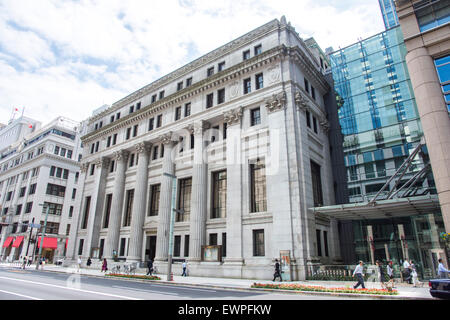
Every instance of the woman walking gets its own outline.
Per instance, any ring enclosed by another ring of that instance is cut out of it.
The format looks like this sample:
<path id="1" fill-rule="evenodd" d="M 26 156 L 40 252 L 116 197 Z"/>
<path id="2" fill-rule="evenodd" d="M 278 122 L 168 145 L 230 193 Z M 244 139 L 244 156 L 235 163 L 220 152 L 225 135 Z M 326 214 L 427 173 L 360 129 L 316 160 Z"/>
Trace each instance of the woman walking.
<path id="1" fill-rule="evenodd" d="M 105 257 L 103 260 L 101 271 L 101 272 L 105 272 L 105 274 L 108 269 L 107 266 L 107 261 Z"/>

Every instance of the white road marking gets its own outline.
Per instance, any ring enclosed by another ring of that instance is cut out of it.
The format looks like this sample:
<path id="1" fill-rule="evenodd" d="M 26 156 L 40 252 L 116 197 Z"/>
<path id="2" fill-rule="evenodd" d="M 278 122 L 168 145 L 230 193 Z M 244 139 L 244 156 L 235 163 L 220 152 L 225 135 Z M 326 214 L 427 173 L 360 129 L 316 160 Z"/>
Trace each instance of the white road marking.
<path id="1" fill-rule="evenodd" d="M 139 289 L 134 288 L 119 286 L 113 286 L 113 288 L 125 289 L 126 290 L 135 291 L 151 293 L 156 293 L 164 295 L 172 295 L 179 296 L 179 294 L 177 293 L 170 293 L 158 291 L 157 290 Z"/>
<path id="2" fill-rule="evenodd" d="M 42 299 L 34 297 L 24 295 L 16 293 L 3 290 L 0 290 L 0 292 L 6 293 L 7 294 L 14 295 L 22 297 L 33 300 L 42 300 Z"/>
<path id="3" fill-rule="evenodd" d="M 211 293 L 216 292 L 217 292 L 217 290 L 209 289 L 204 289 L 190 288 L 182 286 L 178 286 L 177 288 L 183 288 L 181 289 L 185 290 L 202 291 Z M 152 288 L 154 286 L 162 287 L 166 287 L 168 286 L 162 285 L 156 285 L 152 284 Z"/>
<path id="4" fill-rule="evenodd" d="M 124 296 L 105 293 L 101 292 L 86 290 L 68 287 L 50 284 L 45 283 L 26 280 L 13 278 L 4 277 L 0 277 L 0 279 L 23 282 L 40 285 L 48 286 L 53 287 L 70 290 L 89 293 L 100 295 L 103 295 L 112 297 L 125 299 L 132 300 L 142 300 L 142 299 L 131 297 Z"/>

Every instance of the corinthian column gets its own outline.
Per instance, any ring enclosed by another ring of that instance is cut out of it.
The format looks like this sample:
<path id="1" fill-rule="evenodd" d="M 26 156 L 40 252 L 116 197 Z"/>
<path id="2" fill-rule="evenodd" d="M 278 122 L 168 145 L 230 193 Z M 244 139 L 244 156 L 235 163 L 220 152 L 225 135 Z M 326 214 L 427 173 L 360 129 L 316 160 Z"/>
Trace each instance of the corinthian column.
<path id="1" fill-rule="evenodd" d="M 133 211 L 131 219 L 130 240 L 129 253 L 128 251 L 127 261 L 141 261 L 143 234 L 143 226 L 145 218 L 146 206 L 146 198 L 148 186 L 148 175 L 149 153 L 152 145 L 142 142 L 135 146 L 139 158 L 136 178 L 135 195 L 133 203 Z"/>
<path id="2" fill-rule="evenodd" d="M 209 124 L 203 121 L 194 124 L 193 130 L 194 132 L 194 158 L 192 184 L 191 210 L 190 223 L 190 237 L 189 262 L 197 262 L 201 261 L 201 249 L 202 245 L 205 245 L 206 229 L 207 187 L 207 165 L 203 158 L 205 143 L 203 135 L 205 129 L 209 128 Z"/>
<path id="3" fill-rule="evenodd" d="M 168 259 L 169 232 L 171 212 L 172 178 L 163 175 L 161 182 L 159 214 L 157 233 L 157 239 L 155 257 L 155 261 L 164 261 Z M 174 165 L 172 157 L 172 153 L 174 145 L 174 141 L 172 141 L 172 133 L 164 134 L 160 139 L 164 146 L 164 155 L 162 168 L 162 172 L 165 173 L 174 174 Z"/>
<path id="4" fill-rule="evenodd" d="M 114 152 L 114 159 L 117 164 L 117 167 L 115 175 L 114 187 L 112 200 L 110 217 L 106 241 L 105 246 L 105 258 L 110 259 L 113 257 L 113 251 L 118 252 L 118 248 L 120 231 L 120 225 L 123 205 L 124 199 L 125 177 L 125 173 L 129 156 L 129 152 L 124 150 Z"/>

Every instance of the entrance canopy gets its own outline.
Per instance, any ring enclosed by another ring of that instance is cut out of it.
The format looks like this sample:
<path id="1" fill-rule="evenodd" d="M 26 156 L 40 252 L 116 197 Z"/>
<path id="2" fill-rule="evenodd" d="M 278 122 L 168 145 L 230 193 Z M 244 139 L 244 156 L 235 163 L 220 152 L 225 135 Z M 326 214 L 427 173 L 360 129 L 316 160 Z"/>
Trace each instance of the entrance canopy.
<path id="1" fill-rule="evenodd" d="M 24 236 L 20 236 L 16 237 L 16 238 L 13 244 L 12 243 L 12 247 L 16 247 L 15 248 L 19 247 L 22 242 L 24 238 Z"/>
<path id="2" fill-rule="evenodd" d="M 57 249 L 57 238 L 54 238 L 44 237 L 43 244 L 42 248 Z M 41 237 L 38 237 L 38 248 L 40 248 L 41 242 Z"/>
<path id="3" fill-rule="evenodd" d="M 9 246 L 13 240 L 15 238 L 13 237 L 8 237 L 5 241 L 3 245 L 3 249 L 4 248 L 10 247 Z"/>
<path id="4" fill-rule="evenodd" d="M 398 217 L 405 217 L 409 216 L 430 214 L 441 211 L 437 195 L 425 195 L 427 196 L 422 196 L 406 198 L 401 198 L 385 200 L 380 200 L 370 204 L 367 202 L 357 203 L 309 208 L 316 213 L 340 220 L 358 220 L 381 219 L 386 219 Z"/>

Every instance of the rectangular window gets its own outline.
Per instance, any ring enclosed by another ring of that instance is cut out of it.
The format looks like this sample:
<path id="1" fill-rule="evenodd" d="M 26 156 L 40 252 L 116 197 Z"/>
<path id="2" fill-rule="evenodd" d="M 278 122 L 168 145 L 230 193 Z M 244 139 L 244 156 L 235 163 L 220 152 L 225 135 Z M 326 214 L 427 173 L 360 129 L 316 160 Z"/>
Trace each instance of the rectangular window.
<path id="1" fill-rule="evenodd" d="M 19 215 L 20 215 L 22 210 L 22 204 L 18 204 L 20 205 L 17 205 L 16 209 L 16 213 L 14 214 Z"/>
<path id="2" fill-rule="evenodd" d="M 163 99 L 165 94 L 165 93 L 164 89 L 163 91 L 160 91 L 159 94 L 159 100 Z"/>
<path id="3" fill-rule="evenodd" d="M 175 237 L 174 235 L 174 248 L 173 255 L 174 257 L 178 257 L 180 256 L 181 248 L 181 237 L 180 235 L 176 235 Z"/>
<path id="4" fill-rule="evenodd" d="M 255 163 L 251 163 L 250 166 L 251 200 L 251 212 L 263 212 L 267 211 L 266 186 L 265 164 L 264 160 L 258 159 Z"/>
<path id="5" fill-rule="evenodd" d="M 251 110 L 250 111 L 250 116 L 251 124 L 249 125 L 253 126 L 261 124 L 261 118 L 260 109 L 259 107 Z"/>
<path id="6" fill-rule="evenodd" d="M 126 238 L 121 238 L 120 241 L 120 243 L 119 256 L 123 257 L 125 256 L 126 242 Z"/>
<path id="7" fill-rule="evenodd" d="M 110 165 L 109 171 L 110 173 L 114 172 L 115 168 L 115 160 L 111 160 Z"/>
<path id="8" fill-rule="evenodd" d="M 316 134 L 318 133 L 317 119 L 313 116 L 312 119 L 313 117 L 313 129 Z"/>
<path id="9" fill-rule="evenodd" d="M 314 100 L 316 99 L 315 90 L 315 88 L 311 86 L 311 95 Z"/>
<path id="10" fill-rule="evenodd" d="M 222 233 L 222 257 L 226 257 L 226 233 Z"/>
<path id="11" fill-rule="evenodd" d="M 133 105 L 129 107 L 129 114 L 133 113 L 134 111 L 134 105 Z"/>
<path id="12" fill-rule="evenodd" d="M 225 88 L 218 90 L 218 95 L 217 99 L 218 104 L 224 103 L 225 101 Z"/>
<path id="13" fill-rule="evenodd" d="M 258 230 L 253 230 L 253 256 L 265 256 L 265 252 L 264 235 L 264 230 L 262 229 Z"/>
<path id="14" fill-rule="evenodd" d="M 186 87 L 188 87 L 192 85 L 192 77 L 188 78 L 186 80 Z"/>
<path id="15" fill-rule="evenodd" d="M 82 229 L 86 229 L 87 227 L 88 220 L 89 216 L 90 206 L 91 198 L 92 197 L 88 196 L 85 201 L 85 206 L 82 223 L 81 228 Z"/>
<path id="16" fill-rule="evenodd" d="M 79 244 L 78 250 L 78 254 L 80 257 L 83 253 L 84 239 L 80 239 Z"/>
<path id="17" fill-rule="evenodd" d="M 120 111 L 119 113 L 116 114 L 116 120 L 119 120 L 121 115 Z"/>
<path id="18" fill-rule="evenodd" d="M 327 231 L 323 231 L 324 241 L 325 256 L 329 256 L 328 247 L 328 240 Z"/>
<path id="19" fill-rule="evenodd" d="M 213 106 L 213 93 L 209 94 L 206 97 L 206 108 L 209 108 Z"/>
<path id="20" fill-rule="evenodd" d="M 184 178 L 186 179 L 181 179 L 179 180 L 178 203 L 178 207 L 177 205 L 178 210 L 182 210 L 183 212 L 184 213 L 177 212 L 176 217 L 176 221 L 179 222 L 183 222 L 189 221 L 190 216 L 191 200 L 192 178 Z"/>
<path id="21" fill-rule="evenodd" d="M 306 92 L 310 93 L 308 92 L 310 92 L 309 89 L 309 83 L 307 79 L 305 77 L 304 79 L 304 84 Z"/>
<path id="22" fill-rule="evenodd" d="M 29 195 L 30 195 L 34 194 L 36 190 L 36 183 L 31 185 L 30 184 Z"/>
<path id="23" fill-rule="evenodd" d="M 157 118 L 157 128 L 161 127 L 162 125 L 162 115 L 158 115 Z"/>
<path id="24" fill-rule="evenodd" d="M 90 173 L 91 176 L 94 175 L 95 169 L 95 164 L 91 164 L 91 168 Z"/>
<path id="25" fill-rule="evenodd" d="M 117 134 L 114 134 L 113 137 L 112 145 L 115 145 L 117 142 Z"/>
<path id="26" fill-rule="evenodd" d="M 27 187 L 22 187 L 20 190 L 19 196 L 20 198 L 25 196 L 26 188 Z"/>
<path id="27" fill-rule="evenodd" d="M 126 207 L 124 219 L 123 226 L 126 227 L 131 225 L 131 217 L 133 208 L 134 190 L 135 189 L 130 189 L 132 190 L 127 190 L 126 195 Z"/>
<path id="28" fill-rule="evenodd" d="M 209 245 L 217 245 L 218 243 L 218 237 L 217 233 L 210 233 L 209 236 Z"/>
<path id="29" fill-rule="evenodd" d="M 189 257 L 189 241 L 190 239 L 189 235 L 185 235 L 184 242 L 184 257 Z"/>
<path id="30" fill-rule="evenodd" d="M 75 199 L 76 195 L 76 193 L 77 189 L 75 188 L 73 188 L 72 193 L 72 199 Z"/>
<path id="31" fill-rule="evenodd" d="M 156 102 L 157 96 L 155 93 L 154 95 L 152 95 L 151 99 L 151 103 L 152 103 Z"/>
<path id="32" fill-rule="evenodd" d="M 151 188 L 150 193 L 151 191 L 150 200 L 150 216 L 157 216 L 159 212 L 160 191 L 160 184 L 156 184 L 158 185 L 152 185 Z"/>
<path id="33" fill-rule="evenodd" d="M 262 45 L 258 45 L 254 47 L 254 54 L 255 56 L 261 54 L 262 52 Z"/>
<path id="34" fill-rule="evenodd" d="M 318 256 L 322 256 L 321 238 L 321 232 L 320 230 L 316 230 L 316 234 L 317 248 L 317 254 Z"/>
<path id="35" fill-rule="evenodd" d="M 95 152 L 98 152 L 99 150 L 99 141 L 97 141 L 95 145 Z"/>
<path id="36" fill-rule="evenodd" d="M 26 205 L 25 211 L 26 215 L 27 213 L 31 213 L 33 204 L 33 202 L 27 202 Z"/>
<path id="37" fill-rule="evenodd" d="M 375 174 L 373 166 L 373 163 L 366 163 L 365 165 L 364 163 L 366 179 L 368 179 L 375 178 Z"/>
<path id="38" fill-rule="evenodd" d="M 218 64 L 218 72 L 223 71 L 225 67 L 225 62 L 222 62 Z"/>
<path id="39" fill-rule="evenodd" d="M 138 133 L 138 125 L 135 125 L 133 128 L 133 137 L 136 137 Z"/>
<path id="40" fill-rule="evenodd" d="M 177 107 L 176 106 L 175 113 L 175 121 L 176 121 L 181 119 L 181 106 Z"/>
<path id="41" fill-rule="evenodd" d="M 246 79 L 245 79 L 243 83 L 244 85 L 244 94 L 247 94 L 251 92 L 251 80 L 252 79 L 248 78 Z"/>
<path id="42" fill-rule="evenodd" d="M 153 149 L 153 151 L 152 160 L 156 160 L 158 157 L 158 146 L 154 146 Z"/>
<path id="43" fill-rule="evenodd" d="M 59 155 L 60 148 L 58 147 L 60 146 L 55 146 L 54 153 L 55 155 Z"/>
<path id="44" fill-rule="evenodd" d="M 261 89 L 264 87 L 263 74 L 261 73 L 262 74 L 257 74 L 255 77 L 255 82 L 256 90 Z"/>
<path id="45" fill-rule="evenodd" d="M 187 117 L 191 115 L 191 103 L 186 103 L 184 107 L 184 117 Z"/>
<path id="46" fill-rule="evenodd" d="M 126 140 L 130 139 L 131 135 L 131 127 L 129 128 L 127 128 L 126 133 Z"/>
<path id="47" fill-rule="evenodd" d="M 321 183 L 321 171 L 320 173 L 321 168 L 318 164 L 313 161 L 310 161 L 311 169 L 312 186 L 313 192 L 314 205 L 315 207 L 322 206 L 323 204 L 322 184 Z"/>
<path id="48" fill-rule="evenodd" d="M 109 220 L 110 216 L 112 201 L 112 194 L 107 194 L 106 199 L 105 209 L 105 213 L 103 223 L 103 228 L 108 228 L 109 224 Z"/>
<path id="49" fill-rule="evenodd" d="M 69 213 L 68 217 L 71 218 L 72 218 L 74 209 L 74 206 L 70 206 L 69 209 Z"/>
<path id="50" fill-rule="evenodd" d="M 66 187 L 64 186 L 57 185 L 48 183 L 47 186 L 46 194 L 49 195 L 61 197 L 64 197 L 65 195 L 65 191 Z"/>
<path id="51" fill-rule="evenodd" d="M 225 121 L 223 124 L 223 140 L 226 140 L 227 136 L 227 124 Z"/>
<path id="52" fill-rule="evenodd" d="M 112 136 L 108 136 L 106 146 L 108 149 L 111 145 Z"/>
<path id="53" fill-rule="evenodd" d="M 67 157 L 68 159 L 72 159 L 72 157 L 73 151 L 71 150 L 67 150 Z"/>
<path id="54" fill-rule="evenodd" d="M 211 218 L 226 218 L 226 209 L 227 187 L 227 174 L 226 169 L 222 171 L 212 173 L 212 209 Z"/>
<path id="55" fill-rule="evenodd" d="M 178 82 L 177 85 L 177 91 L 179 91 L 183 89 L 183 82 L 181 81 L 182 82 Z"/>
<path id="56" fill-rule="evenodd" d="M 250 50 L 247 50 L 243 52 L 243 60 L 246 60 L 250 58 Z"/>
<path id="57" fill-rule="evenodd" d="M 154 128 L 154 118 L 150 118 L 152 119 L 149 119 L 149 124 L 148 131 L 152 131 Z"/>
<path id="58" fill-rule="evenodd" d="M 213 75 L 214 73 L 214 67 L 211 67 L 207 69 L 207 77 L 209 77 Z"/>

